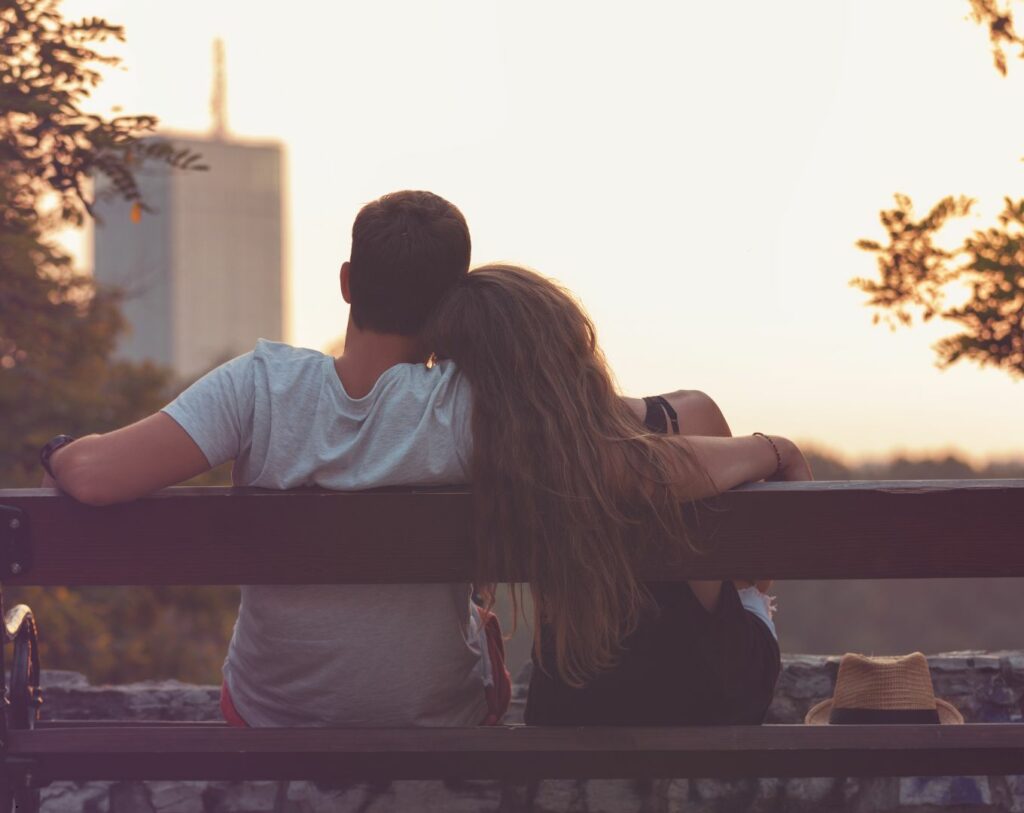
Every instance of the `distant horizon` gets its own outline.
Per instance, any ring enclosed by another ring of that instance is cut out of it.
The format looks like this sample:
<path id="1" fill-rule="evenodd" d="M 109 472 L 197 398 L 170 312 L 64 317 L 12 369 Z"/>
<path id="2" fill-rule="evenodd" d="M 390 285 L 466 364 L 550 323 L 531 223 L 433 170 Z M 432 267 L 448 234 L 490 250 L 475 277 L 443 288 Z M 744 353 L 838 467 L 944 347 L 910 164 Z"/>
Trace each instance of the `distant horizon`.
<path id="1" fill-rule="evenodd" d="M 896 449 L 876 455 L 858 457 L 830 450 L 826 444 L 820 444 L 813 439 L 794 437 L 803 452 L 833 459 L 850 468 L 855 469 L 864 467 L 885 466 L 900 460 L 904 460 L 914 464 L 925 462 L 941 462 L 953 458 L 968 465 L 976 471 L 983 470 L 991 466 L 1021 466 L 1024 470 L 1024 453 L 1018 452 L 1002 457 L 979 457 L 954 449 L 914 450 Z"/>
<path id="2" fill-rule="evenodd" d="M 361 204 L 397 188 L 429 188 L 455 202 L 465 213 L 474 237 L 474 266 L 501 258 L 533 267 L 576 292 L 598 326 L 599 338 L 625 392 L 640 395 L 682 388 L 703 390 L 716 399 L 737 435 L 762 430 L 823 447 L 850 461 L 953 453 L 968 461 L 1024 459 L 1024 438 L 1018 430 L 1024 390 L 1004 372 L 965 365 L 936 371 L 931 345 L 956 327 L 939 323 L 893 332 L 872 325 L 864 295 L 848 286 L 851 278 L 874 276 L 874 259 L 853 247 L 856 239 L 882 237 L 877 213 L 905 192 L 922 214 L 947 193 L 977 197 L 977 212 L 950 231 L 987 227 L 1006 195 L 1024 195 L 1024 61 L 1013 57 L 1005 80 L 993 69 L 986 31 L 967 20 L 967 0 L 843 0 L 828 4 L 802 0 L 768 8 L 750 0 L 726 7 L 661 5 L 640 12 L 575 2 L 551 6 L 456 0 L 434 8 L 410 2 L 330 8 L 297 0 L 286 18 L 253 15 L 236 0 L 210 7 L 199 0 L 182 0 L 174 15 L 127 0 L 64 0 L 67 17 L 99 15 L 126 27 L 127 42 L 103 49 L 124 57 L 124 70 L 105 71 L 93 108 L 158 115 L 164 130 L 187 138 L 210 133 L 211 42 L 226 39 L 227 133 L 239 142 L 278 140 L 286 150 L 288 341 L 323 349 L 343 332 L 347 313 L 337 292 L 337 269 L 347 256 L 351 221 Z M 958 111 L 983 110 L 983 125 Z"/>

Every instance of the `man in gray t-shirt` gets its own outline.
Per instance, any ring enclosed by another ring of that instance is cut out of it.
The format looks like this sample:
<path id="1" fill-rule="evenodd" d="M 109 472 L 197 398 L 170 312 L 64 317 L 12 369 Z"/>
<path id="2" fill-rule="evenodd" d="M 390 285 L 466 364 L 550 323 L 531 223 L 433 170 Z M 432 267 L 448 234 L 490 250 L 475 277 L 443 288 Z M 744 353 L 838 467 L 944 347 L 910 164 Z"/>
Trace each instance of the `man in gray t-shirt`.
<path id="1" fill-rule="evenodd" d="M 427 367 L 417 337 L 435 304 L 468 271 L 471 243 L 465 220 L 454 206 L 431 193 L 406 191 L 384 196 L 362 208 L 353 225 L 351 256 L 341 269 L 341 292 L 350 309 L 344 352 L 340 358 L 261 340 L 254 350 L 210 372 L 160 412 L 122 430 L 83 438 L 57 449 L 48 460 L 56 485 L 82 501 L 100 504 L 128 500 L 191 477 L 231 459 L 235 484 L 285 489 L 299 486 L 350 489 L 409 484 L 467 482 L 469 387 L 450 364 Z M 495 624 L 484 619 L 471 601 L 469 584 L 390 586 L 243 587 L 241 608 L 225 665 L 224 713 L 232 723 L 256 725 L 467 725 L 497 721 L 507 704 L 508 683 Z"/>

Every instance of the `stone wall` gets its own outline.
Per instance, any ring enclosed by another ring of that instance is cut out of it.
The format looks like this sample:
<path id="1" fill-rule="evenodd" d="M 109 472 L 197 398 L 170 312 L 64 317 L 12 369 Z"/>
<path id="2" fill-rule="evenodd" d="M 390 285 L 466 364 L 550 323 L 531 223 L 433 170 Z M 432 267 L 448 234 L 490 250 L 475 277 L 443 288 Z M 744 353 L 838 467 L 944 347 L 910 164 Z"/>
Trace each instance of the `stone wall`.
<path id="1" fill-rule="evenodd" d="M 279 808 L 289 813 L 423 811 L 518 813 L 623 813 L 828 811 L 923 813 L 977 811 L 1024 813 L 1024 776 L 856 780 L 852 779 L 663 780 L 653 781 L 615 780 L 568 781 L 548 780 L 518 785 L 489 781 L 368 783 L 331 787 L 304 782 L 282 784 L 271 782 L 186 782 L 54 783 L 42 791 L 43 813 L 269 813 Z M 82 675 L 66 672 L 44 672 L 44 717 L 67 719 L 218 720 L 218 687 L 192 686 L 172 681 L 118 686 L 90 686 Z M 929 658 L 937 695 L 954 702 L 968 721 L 1021 721 L 1024 696 L 1024 651 L 993 653 L 950 653 Z M 769 717 L 769 722 L 798 722 L 813 703 L 831 694 L 839 659 L 800 655 L 784 657 L 784 670 Z M 518 678 L 509 722 L 521 720 L 527 672 Z"/>

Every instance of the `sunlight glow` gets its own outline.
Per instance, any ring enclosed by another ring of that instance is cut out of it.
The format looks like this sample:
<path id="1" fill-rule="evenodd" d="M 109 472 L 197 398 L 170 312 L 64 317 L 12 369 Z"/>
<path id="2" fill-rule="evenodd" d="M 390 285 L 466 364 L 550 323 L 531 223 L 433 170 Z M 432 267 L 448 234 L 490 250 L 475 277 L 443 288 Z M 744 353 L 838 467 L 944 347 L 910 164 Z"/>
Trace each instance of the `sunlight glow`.
<path id="1" fill-rule="evenodd" d="M 973 458 L 1024 454 L 1019 425 L 1024 389 L 1003 373 L 964 366 L 939 372 L 929 346 L 952 329 L 940 324 L 893 333 L 875 326 L 850 278 L 874 274 L 872 257 L 854 248 L 856 238 L 881 236 L 877 213 L 903 191 L 924 211 L 943 195 L 957 193 L 980 199 L 969 227 L 985 226 L 1006 196 L 1024 194 L 1024 62 L 1013 63 L 1005 80 L 992 67 L 985 32 L 968 21 L 964 0 L 782 0 L 778 2 L 601 4 L 595 3 L 398 2 L 333 4 L 296 0 L 285 15 L 266 4 L 182 0 L 171 7 L 135 0 L 66 0 L 68 16 L 102 15 L 127 27 L 124 70 L 111 73 L 94 100 L 98 109 L 154 113 L 173 131 L 209 131 L 212 40 L 225 38 L 228 117 L 234 138 L 278 138 L 287 149 L 291 340 L 325 348 L 343 331 L 346 316 L 336 272 L 347 255 L 351 221 L 360 204 L 396 188 L 430 188 L 461 206 L 473 231 L 475 264 L 500 259 L 522 263 L 561 280 L 578 294 L 598 324 L 600 337 L 624 390 L 637 395 L 682 388 L 703 389 L 718 400 L 736 433 L 771 430 L 858 457 L 896 451 L 960 450 Z"/>

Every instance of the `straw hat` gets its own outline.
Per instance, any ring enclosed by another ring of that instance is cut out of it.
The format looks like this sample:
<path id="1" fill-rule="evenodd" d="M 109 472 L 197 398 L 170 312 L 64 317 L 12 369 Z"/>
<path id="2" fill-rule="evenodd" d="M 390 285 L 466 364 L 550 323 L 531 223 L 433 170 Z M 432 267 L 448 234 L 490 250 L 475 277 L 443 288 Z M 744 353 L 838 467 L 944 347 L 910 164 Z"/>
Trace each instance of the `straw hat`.
<path id="1" fill-rule="evenodd" d="M 854 654 L 844 654 L 840 662 L 833 698 L 819 703 L 810 709 L 805 718 L 805 723 L 813 725 L 830 724 L 863 724 L 892 723 L 917 724 L 924 723 L 963 724 L 964 720 L 959 711 L 949 703 L 935 697 L 927 661 L 923 654 L 917 652 L 903 657 L 870 657 Z"/>

